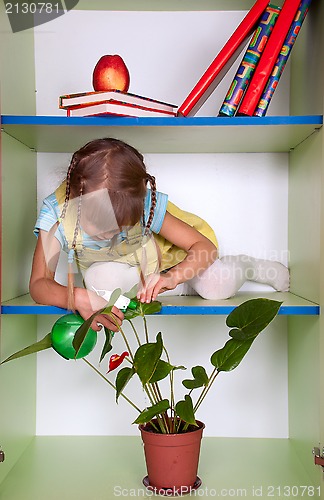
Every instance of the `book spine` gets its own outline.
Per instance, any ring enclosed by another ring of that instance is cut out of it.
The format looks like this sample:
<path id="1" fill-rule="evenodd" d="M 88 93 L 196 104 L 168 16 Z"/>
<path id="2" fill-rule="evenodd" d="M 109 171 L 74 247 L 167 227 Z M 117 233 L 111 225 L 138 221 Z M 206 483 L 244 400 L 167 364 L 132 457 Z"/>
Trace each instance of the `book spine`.
<path id="1" fill-rule="evenodd" d="M 234 78 L 230 86 L 219 112 L 219 116 L 234 116 L 237 108 L 240 103 L 246 89 L 259 60 L 277 19 L 280 11 L 280 7 L 270 4 L 264 12 L 262 16 L 259 24 L 252 38 L 244 55 Z"/>
<path id="2" fill-rule="evenodd" d="M 278 56 L 291 25 L 295 17 L 300 4 L 300 0 L 285 0 L 279 16 L 267 43 L 254 73 L 240 105 L 237 111 L 237 114 L 242 115 L 252 116 L 259 102 L 263 91 L 273 69 Z"/>
<path id="3" fill-rule="evenodd" d="M 72 106 L 66 108 L 67 116 L 89 116 L 110 114 L 110 115 L 137 116 L 137 117 L 144 116 L 167 117 L 174 117 L 176 114 L 168 111 L 163 111 L 152 108 L 144 107 L 131 104 L 127 104 L 117 101 L 111 101 L 111 100 L 92 104 Z"/>
<path id="4" fill-rule="evenodd" d="M 276 62 L 270 77 L 266 85 L 254 114 L 256 116 L 263 117 L 266 113 L 269 105 L 284 69 L 298 34 L 308 11 L 311 1 L 312 0 L 302 0 L 296 16 L 292 24 Z"/>
<path id="5" fill-rule="evenodd" d="M 178 115 L 185 116 L 190 116 L 195 114 L 200 108 L 219 83 L 238 56 L 248 39 L 252 34 L 269 2 L 269 0 L 257 0 L 211 64 L 207 69 L 185 100 L 178 109 Z"/>
<path id="6" fill-rule="evenodd" d="M 139 96 L 141 95 L 115 90 L 110 91 L 88 92 L 81 93 L 69 94 L 59 96 L 59 109 L 66 109 L 72 106 L 81 105 L 89 105 L 110 100 L 152 108 L 159 110 L 175 113 L 178 107 L 175 105 L 147 97 Z"/>

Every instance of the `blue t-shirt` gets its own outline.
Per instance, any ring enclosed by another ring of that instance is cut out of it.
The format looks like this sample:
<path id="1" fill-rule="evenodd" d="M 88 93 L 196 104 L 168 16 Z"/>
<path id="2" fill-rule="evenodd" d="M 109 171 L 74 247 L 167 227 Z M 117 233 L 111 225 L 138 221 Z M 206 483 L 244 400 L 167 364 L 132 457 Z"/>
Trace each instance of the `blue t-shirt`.
<path id="1" fill-rule="evenodd" d="M 34 228 L 34 233 L 37 237 L 40 230 L 49 231 L 58 220 L 60 216 L 60 212 L 61 208 L 58 203 L 55 193 L 53 193 L 44 199 L 41 209 Z M 166 194 L 160 192 L 156 192 L 156 204 L 153 218 L 150 229 L 155 233 L 159 233 L 165 216 L 167 206 L 168 198 Z M 99 241 L 91 238 L 90 236 L 83 232 L 83 245 L 86 247 L 97 250 L 101 248 L 109 246 L 111 240 L 101 240 Z M 55 236 L 60 243 L 62 248 L 66 251 L 68 246 L 64 231 L 63 225 L 59 223 Z M 149 217 L 151 204 L 151 190 L 148 188 L 144 203 L 144 219 L 146 224 Z"/>

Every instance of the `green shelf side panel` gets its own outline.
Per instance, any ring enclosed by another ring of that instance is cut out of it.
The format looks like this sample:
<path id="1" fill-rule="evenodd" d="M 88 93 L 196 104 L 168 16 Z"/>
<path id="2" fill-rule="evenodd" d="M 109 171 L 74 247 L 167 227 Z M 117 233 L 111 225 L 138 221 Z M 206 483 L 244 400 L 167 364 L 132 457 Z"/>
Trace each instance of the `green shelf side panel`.
<path id="1" fill-rule="evenodd" d="M 35 79 L 34 35 L 33 30 L 29 29 L 24 31 L 13 33 L 5 9 L 5 2 L 0 2 L 0 64 L 1 72 L 0 76 L 1 98 L 1 113 L 24 114 L 36 114 Z"/>
<path id="2" fill-rule="evenodd" d="M 309 301 L 320 302 L 320 287 L 319 272 L 321 259 L 320 242 L 321 214 L 321 207 L 320 203 L 321 197 L 322 155 L 322 129 L 316 132 L 303 142 L 290 154 L 289 173 L 289 227 L 288 232 L 289 246 L 289 265 L 291 272 L 291 292 L 302 297 L 307 297 Z"/>
<path id="3" fill-rule="evenodd" d="M 36 356 L 35 355 L 13 361 L 0 366 L 0 443 L 5 455 L 5 461 L 0 464 L 0 484 L 30 443 L 35 435 L 36 417 Z M 13 317 L 2 317 L 1 321 L 0 344 L 1 361 L 13 353 L 36 341 L 36 316 L 17 316 Z"/>
<path id="4" fill-rule="evenodd" d="M 320 399 L 321 395 L 320 382 L 320 318 L 306 317 L 301 318 L 289 317 L 288 322 L 288 383 L 289 405 L 289 431 L 290 439 L 301 462 L 310 477 L 313 484 L 320 484 L 321 468 L 315 467 L 312 452 L 313 446 L 319 446 L 320 430 L 322 424 L 320 416 Z"/>
<path id="5" fill-rule="evenodd" d="M 313 1 L 310 5 L 309 11 L 298 35 L 291 54 L 290 103 L 290 114 L 323 114 L 323 109 L 324 66 L 323 52 L 324 42 L 324 34 L 323 30 L 324 20 L 324 3 L 321 1 Z"/>
<path id="6" fill-rule="evenodd" d="M 319 381 L 320 379 L 320 389 L 319 393 L 321 397 L 320 398 L 320 420 L 322 423 L 320 430 L 320 435 L 319 437 L 320 443 L 324 443 L 324 384 L 324 325 L 324 317 L 322 313 L 320 317 L 321 332 L 319 350 L 320 360 L 321 358 Z M 324 273 L 322 269 L 320 280 L 320 292 L 322 300 L 324 296 Z M 322 191 L 321 214 L 321 219 L 323 222 L 324 212 L 324 185 L 322 180 Z M 320 242 L 323 258 L 324 256 L 323 250 L 324 246 L 324 226 L 322 222 L 321 227 L 321 237 Z M 322 150 L 324 153 L 324 137 L 322 134 Z M 323 164 L 323 158 L 322 160 L 322 166 Z M 320 268 L 323 269 L 323 266 Z M 324 482 L 324 476 L 323 479 Z"/>
<path id="7" fill-rule="evenodd" d="M 36 155 L 18 141 L 3 133 L 2 144 L 2 180 L 3 190 L 2 201 L 3 205 L 2 236 L 2 295 L 4 301 L 27 293 L 33 253 L 36 241 L 33 231 L 36 218 Z"/>

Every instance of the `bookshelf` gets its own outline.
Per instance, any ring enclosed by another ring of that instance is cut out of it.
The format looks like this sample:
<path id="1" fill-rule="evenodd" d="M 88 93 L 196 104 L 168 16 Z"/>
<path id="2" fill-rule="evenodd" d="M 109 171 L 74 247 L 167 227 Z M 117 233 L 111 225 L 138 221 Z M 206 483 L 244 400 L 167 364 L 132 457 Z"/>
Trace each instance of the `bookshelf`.
<path id="1" fill-rule="evenodd" d="M 321 115 L 283 116 L 268 116 L 263 118 L 253 117 L 234 117 L 229 120 L 227 117 L 150 118 L 118 117 L 84 117 L 80 118 L 55 116 L 22 116 L 2 115 L 2 128 L 5 133 L 21 142 L 33 151 L 44 152 L 69 152 L 77 149 L 88 140 L 105 135 L 117 135 L 120 139 L 136 143 L 138 148 L 147 153 L 167 152 L 173 153 L 252 152 L 289 152 L 322 127 L 323 119 Z"/>
<path id="2" fill-rule="evenodd" d="M 239 292 L 235 296 L 230 299 L 214 301 L 210 300 L 206 301 L 198 297 L 188 296 L 165 297 L 161 296 L 159 299 L 163 305 L 159 315 L 228 315 L 233 309 L 244 301 L 259 297 L 263 297 L 277 300 L 283 302 L 280 308 L 279 314 L 287 316 L 304 315 L 317 316 L 321 313 L 319 305 L 288 292 L 283 293 Z M 1 313 L 8 315 L 49 315 L 66 314 L 68 310 L 52 306 L 46 306 L 34 303 L 30 296 L 27 294 L 11 300 L 3 302 L 1 306 Z"/>
<path id="3" fill-rule="evenodd" d="M 36 215 L 36 153 L 69 153 L 93 138 L 105 135 L 114 135 L 135 145 L 144 153 L 289 153 L 289 245 L 292 280 L 290 293 L 270 295 L 283 301 L 279 320 L 287 336 L 288 352 L 287 372 L 289 439 L 205 438 L 201 462 L 201 472 L 205 487 L 217 489 L 220 483 L 227 488 L 246 488 L 246 498 L 253 498 L 253 486 L 263 486 L 263 496 L 270 492 L 269 487 L 294 486 L 304 484 L 314 488 L 314 498 L 324 498 L 324 486 L 321 468 L 313 464 L 312 447 L 324 444 L 324 412 L 323 383 L 324 349 L 323 322 L 321 312 L 323 297 L 323 185 L 322 176 L 323 154 L 323 36 L 324 6 L 315 2 L 292 53 L 290 115 L 255 118 L 223 118 L 207 117 L 179 118 L 76 118 L 36 115 L 34 92 L 34 40 L 26 33 L 16 37 L 0 30 L 1 46 L 1 62 L 4 68 L 1 123 L 3 176 L 2 283 L 1 358 L 35 340 L 39 324 L 56 315 L 64 314 L 65 310 L 34 304 L 27 294 L 29 271 L 34 243 L 31 231 Z M 121 478 L 120 468 L 125 468 L 125 455 L 132 457 L 126 488 L 141 488 L 142 458 L 138 439 L 132 436 L 116 437 L 77 436 L 54 437 L 36 435 L 37 379 L 37 361 L 31 357 L 15 365 L 2 367 L 0 381 L 0 443 L 6 453 L 6 461 L 0 465 L 0 495 L 3 500 L 43 500 L 44 494 L 51 500 L 72 491 L 82 500 L 90 496 L 100 499 L 104 486 L 113 494 L 111 476 Z M 252 1 L 231 0 L 173 1 L 156 2 L 121 0 L 118 4 L 103 0 L 80 0 L 78 10 L 137 10 L 141 11 L 238 10 L 251 8 Z M 227 301 L 206 302 L 194 297 L 163 297 L 161 316 L 169 322 L 177 315 L 179 321 L 201 316 L 201 322 L 226 315 L 241 301 L 253 297 L 253 293 L 242 293 Z M 16 90 L 16 100 L 6 101 L 12 85 L 17 89 L 15 73 L 23 63 L 27 71 L 21 96 Z M 116 460 L 108 456 L 104 475 L 99 474 L 107 447 L 116 451 Z M 65 474 L 71 463 L 82 479 L 77 484 Z M 233 456 L 239 460 L 240 469 L 233 480 L 232 468 Z M 88 460 L 79 460 L 85 449 L 89 452 Z M 93 474 L 88 482 L 84 480 L 90 470 Z M 2 4 L 0 21 L 5 23 Z M 22 182 L 13 189 L 17 177 Z M 49 471 L 56 469 L 55 480 Z M 20 231 L 18 240 L 15 233 L 18 226 Z M 65 485 L 64 493 L 59 484 Z"/>

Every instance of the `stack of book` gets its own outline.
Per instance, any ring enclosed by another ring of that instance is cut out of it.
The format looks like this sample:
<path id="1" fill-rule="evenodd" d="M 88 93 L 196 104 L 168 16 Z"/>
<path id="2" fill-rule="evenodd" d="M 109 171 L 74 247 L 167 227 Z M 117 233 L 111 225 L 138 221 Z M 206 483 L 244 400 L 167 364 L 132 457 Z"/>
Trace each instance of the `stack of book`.
<path id="1" fill-rule="evenodd" d="M 309 8 L 311 0 L 284 0 L 282 8 L 269 4 L 269 0 L 257 0 L 252 7 L 179 108 L 175 105 L 133 94 L 116 90 L 104 92 L 89 92 L 59 96 L 59 107 L 66 110 L 68 116 L 84 116 L 111 115 L 148 117 L 192 116 L 197 112 L 214 90 L 238 57 L 248 42 L 249 44 L 219 111 L 219 116 L 243 115 L 248 116 L 264 116 L 266 112 Z"/>
<path id="2" fill-rule="evenodd" d="M 215 89 L 239 55 L 250 38 L 252 38 L 227 93 L 219 112 L 219 116 L 232 116 L 236 115 L 253 116 L 264 116 L 266 112 L 283 71 L 302 24 L 306 16 L 311 0 L 285 0 L 281 9 L 274 5 L 269 4 L 268 0 L 257 0 L 238 27 L 181 105 L 178 110 L 178 116 L 191 116 L 195 114 Z"/>
<path id="3" fill-rule="evenodd" d="M 166 117 L 175 116 L 177 112 L 177 106 L 175 105 L 130 93 L 117 90 L 111 90 L 112 91 L 90 92 L 78 93 L 63 95 L 59 97 L 59 108 L 66 110 L 68 116 L 75 117 L 92 116 L 111 115 L 141 117 Z"/>

